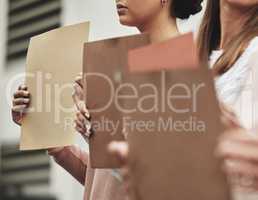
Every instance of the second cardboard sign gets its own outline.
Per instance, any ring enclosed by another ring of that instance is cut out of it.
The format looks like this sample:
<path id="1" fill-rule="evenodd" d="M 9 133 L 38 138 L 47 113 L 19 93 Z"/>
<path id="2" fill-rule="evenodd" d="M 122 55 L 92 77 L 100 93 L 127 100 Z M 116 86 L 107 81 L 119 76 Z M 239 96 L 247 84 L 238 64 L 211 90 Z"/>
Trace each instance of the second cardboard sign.
<path id="1" fill-rule="evenodd" d="M 108 144 L 112 141 L 119 141 L 124 140 L 123 127 L 123 118 L 124 88 L 124 79 L 128 76 L 127 63 L 127 55 L 129 50 L 149 44 L 150 40 L 148 35 L 135 35 L 133 36 L 111 39 L 101 41 L 86 43 L 84 47 L 84 74 L 86 99 L 85 100 L 91 115 L 91 121 L 93 134 L 89 141 L 90 159 L 91 167 L 96 168 L 115 168 L 119 167 L 119 163 L 114 158 L 108 154 L 107 150 Z"/>
<path id="2" fill-rule="evenodd" d="M 127 130 L 129 147 L 129 160 L 130 182 L 132 185 L 130 196 L 132 200 L 158 200 L 156 199 L 169 200 L 173 199 L 182 200 L 187 200 L 191 199 L 200 200 L 229 200 L 230 196 L 229 189 L 226 178 L 221 169 L 221 163 L 214 155 L 218 138 L 225 128 L 220 120 L 220 112 L 213 81 L 213 77 L 207 66 L 203 67 L 199 66 L 198 59 L 193 40 L 188 40 L 188 37 L 183 36 L 160 44 L 156 44 L 129 52 L 129 67 L 132 74 L 127 82 L 132 84 L 137 88 L 146 87 L 139 92 L 139 97 L 143 102 L 139 108 L 139 99 L 132 99 L 126 101 L 125 107 L 129 108 L 138 107 L 139 111 L 127 115 L 131 124 Z M 180 41 L 178 46 L 173 46 L 175 40 Z M 150 63 L 146 58 L 152 58 Z M 163 102 L 158 100 L 163 98 Z"/>

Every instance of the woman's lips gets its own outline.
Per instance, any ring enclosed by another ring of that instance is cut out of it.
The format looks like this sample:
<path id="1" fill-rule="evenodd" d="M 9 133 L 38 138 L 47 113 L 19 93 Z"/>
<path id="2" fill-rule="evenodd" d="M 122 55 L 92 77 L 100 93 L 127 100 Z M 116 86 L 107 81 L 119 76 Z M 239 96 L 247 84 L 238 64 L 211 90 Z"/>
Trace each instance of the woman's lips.
<path id="1" fill-rule="evenodd" d="M 119 15 L 124 15 L 128 9 L 126 6 L 120 3 L 118 3 L 117 6 L 117 11 Z"/>

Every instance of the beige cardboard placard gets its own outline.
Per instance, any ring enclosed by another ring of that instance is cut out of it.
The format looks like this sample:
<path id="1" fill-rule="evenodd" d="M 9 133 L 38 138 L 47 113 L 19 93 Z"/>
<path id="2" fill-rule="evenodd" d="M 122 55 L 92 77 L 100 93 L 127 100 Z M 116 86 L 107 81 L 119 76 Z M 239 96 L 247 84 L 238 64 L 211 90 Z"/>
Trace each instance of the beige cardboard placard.
<path id="1" fill-rule="evenodd" d="M 96 168 L 115 168 L 119 167 L 119 163 L 108 153 L 107 145 L 112 141 L 119 141 L 124 140 L 123 129 L 123 123 L 122 119 L 123 113 L 120 107 L 123 103 L 123 98 L 117 97 L 123 95 L 125 90 L 123 86 L 125 77 L 128 76 L 127 65 L 127 58 L 128 50 L 143 46 L 150 43 L 150 39 L 148 35 L 141 34 L 143 35 L 136 35 L 93 42 L 87 43 L 85 44 L 84 61 L 84 75 L 86 83 L 85 82 L 86 103 L 91 115 L 93 133 L 89 141 L 90 157 L 91 167 Z"/>
<path id="2" fill-rule="evenodd" d="M 198 55 L 191 50 L 194 45 L 193 40 L 188 40 L 189 50 L 185 49 L 181 53 L 182 57 L 176 56 L 172 53 L 184 46 L 186 41 L 175 38 L 174 40 L 182 41 L 175 46 L 169 48 L 174 48 L 171 54 L 167 53 L 167 49 L 160 46 L 158 50 L 163 60 L 159 62 L 156 60 L 157 65 L 155 69 L 163 69 L 160 71 L 154 70 L 153 63 L 145 58 L 149 57 L 138 50 L 134 50 L 129 53 L 129 63 L 136 65 L 143 64 L 142 70 L 134 66 L 129 66 L 133 75 L 128 82 L 132 83 L 138 90 L 138 99 L 128 99 L 125 103 L 127 109 L 137 107 L 137 111 L 126 116 L 130 119 L 130 123 L 127 127 L 126 131 L 128 135 L 129 149 L 129 166 L 131 174 L 130 179 L 132 186 L 130 197 L 133 200 L 155 200 L 159 199 L 166 200 L 230 200 L 230 192 L 226 177 L 221 168 L 221 163 L 214 155 L 218 137 L 225 129 L 220 120 L 220 111 L 214 87 L 213 77 L 208 68 L 199 67 L 194 57 Z M 151 45 L 142 49 L 146 54 L 155 55 L 157 45 Z M 189 59 L 184 63 L 188 63 L 189 68 L 180 66 L 176 67 L 174 63 L 182 63 L 173 59 Z M 165 47 L 173 41 L 168 41 L 163 43 Z M 159 63 L 166 63 L 160 67 Z M 181 39 L 186 36 L 180 36 Z"/>
<path id="3" fill-rule="evenodd" d="M 24 150 L 45 149 L 54 147 L 67 146 L 74 143 L 75 132 L 73 123 L 75 107 L 72 99 L 73 83 L 76 76 L 82 71 L 83 51 L 83 44 L 88 41 L 89 33 L 89 22 L 88 22 L 78 24 L 56 29 L 32 38 L 29 47 L 27 56 L 26 77 L 26 81 L 25 82 L 31 95 L 31 102 L 28 114 L 23 119 L 21 131 L 20 149 Z"/>

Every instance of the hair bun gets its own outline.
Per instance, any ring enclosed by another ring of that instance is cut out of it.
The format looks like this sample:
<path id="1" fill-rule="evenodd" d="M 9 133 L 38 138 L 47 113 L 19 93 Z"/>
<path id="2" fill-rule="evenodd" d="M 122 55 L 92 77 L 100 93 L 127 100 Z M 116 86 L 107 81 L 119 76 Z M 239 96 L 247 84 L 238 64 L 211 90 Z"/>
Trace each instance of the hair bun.
<path id="1" fill-rule="evenodd" d="M 171 8 L 172 6 L 171 11 L 173 16 L 181 19 L 185 19 L 189 18 L 190 15 L 193 15 L 201 11 L 202 9 L 202 4 L 203 0 L 173 0 L 172 3 Z"/>

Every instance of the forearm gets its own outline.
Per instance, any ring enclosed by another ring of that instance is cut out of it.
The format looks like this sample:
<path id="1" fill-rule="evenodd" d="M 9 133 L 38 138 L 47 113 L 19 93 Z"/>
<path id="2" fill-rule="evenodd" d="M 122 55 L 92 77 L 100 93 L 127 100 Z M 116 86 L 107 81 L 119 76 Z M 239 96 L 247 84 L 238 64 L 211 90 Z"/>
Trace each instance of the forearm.
<path id="1" fill-rule="evenodd" d="M 85 152 L 84 152 L 79 148 L 75 146 L 71 146 L 69 147 L 65 147 L 58 151 L 49 151 L 49 155 L 53 156 L 56 162 L 61 166 L 68 172 L 83 185 L 84 185 L 86 174 L 87 165 L 88 161 L 88 154 Z"/>

